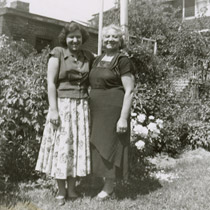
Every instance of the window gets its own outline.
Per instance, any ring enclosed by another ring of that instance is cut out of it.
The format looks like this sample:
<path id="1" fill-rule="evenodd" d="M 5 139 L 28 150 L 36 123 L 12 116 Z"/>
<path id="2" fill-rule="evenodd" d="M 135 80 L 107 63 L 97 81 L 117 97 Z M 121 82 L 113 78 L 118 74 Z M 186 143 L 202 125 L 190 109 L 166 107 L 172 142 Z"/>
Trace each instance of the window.
<path id="1" fill-rule="evenodd" d="M 191 18 L 205 16 L 210 16 L 210 0 L 183 0 L 183 18 Z"/>
<path id="2" fill-rule="evenodd" d="M 36 39 L 35 49 L 39 52 L 42 52 L 40 51 L 49 45 L 50 46 L 52 46 L 52 41 L 53 40 L 44 38 L 38 37 Z"/>
<path id="3" fill-rule="evenodd" d="M 184 10 L 185 14 L 184 12 L 184 17 L 190 17 L 195 16 L 195 0 L 184 0 Z"/>

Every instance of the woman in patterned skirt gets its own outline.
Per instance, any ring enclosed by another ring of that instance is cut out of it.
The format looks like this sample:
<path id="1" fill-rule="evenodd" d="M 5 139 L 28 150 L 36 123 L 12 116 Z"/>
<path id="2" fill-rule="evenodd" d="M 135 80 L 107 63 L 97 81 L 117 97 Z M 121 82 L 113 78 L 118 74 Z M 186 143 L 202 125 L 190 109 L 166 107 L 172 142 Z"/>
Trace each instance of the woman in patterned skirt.
<path id="1" fill-rule="evenodd" d="M 88 76 L 90 67 L 94 57 L 89 51 L 81 49 L 82 44 L 85 43 L 88 37 L 88 33 L 79 25 L 75 23 L 70 23 L 64 27 L 59 36 L 59 41 L 62 47 L 56 47 L 50 52 L 50 56 L 48 64 L 48 71 L 47 75 L 48 87 L 49 112 L 48 113 L 42 141 L 36 166 L 36 170 L 43 172 L 55 178 L 58 185 L 58 194 L 57 198 L 60 205 L 64 205 L 66 197 L 71 198 L 76 198 L 75 185 L 76 177 L 78 176 L 82 177 L 90 173 L 90 162 L 89 139 L 89 121 L 88 92 Z M 65 187 L 67 183 L 67 191 Z"/>

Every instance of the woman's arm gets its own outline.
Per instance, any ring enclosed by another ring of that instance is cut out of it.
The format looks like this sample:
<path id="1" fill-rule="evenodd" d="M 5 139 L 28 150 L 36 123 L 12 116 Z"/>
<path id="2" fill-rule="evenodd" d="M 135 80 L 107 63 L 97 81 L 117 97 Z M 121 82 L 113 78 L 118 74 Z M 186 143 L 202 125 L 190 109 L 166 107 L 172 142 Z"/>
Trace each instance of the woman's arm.
<path id="1" fill-rule="evenodd" d="M 123 102 L 123 104 L 120 117 L 117 123 L 117 132 L 122 133 L 126 132 L 128 126 L 127 122 L 130 112 L 132 104 L 133 95 L 134 85 L 134 77 L 131 73 L 127 73 L 121 76 L 122 83 L 125 91 Z"/>
<path id="2" fill-rule="evenodd" d="M 48 66 L 47 76 L 48 90 L 48 97 L 50 109 L 50 120 L 55 127 L 57 127 L 59 124 L 59 119 L 57 103 L 57 93 L 56 88 L 57 80 L 59 69 L 59 59 L 54 57 L 52 57 L 49 59 Z"/>

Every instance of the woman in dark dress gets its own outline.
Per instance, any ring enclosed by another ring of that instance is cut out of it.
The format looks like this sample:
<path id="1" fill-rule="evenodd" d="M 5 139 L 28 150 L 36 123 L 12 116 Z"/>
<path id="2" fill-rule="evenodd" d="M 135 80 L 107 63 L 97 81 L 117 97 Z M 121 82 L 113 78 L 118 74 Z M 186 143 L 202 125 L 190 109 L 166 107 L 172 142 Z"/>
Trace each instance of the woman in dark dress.
<path id="1" fill-rule="evenodd" d="M 96 58 L 89 76 L 90 86 L 91 84 L 90 99 L 91 129 L 91 136 L 90 140 L 91 144 L 91 149 L 92 171 L 93 175 L 104 178 L 105 182 L 102 191 L 97 196 L 98 199 L 103 199 L 108 198 L 114 189 L 114 180 L 120 176 L 124 178 L 128 177 L 128 153 L 130 137 L 130 120 L 129 118 L 133 95 L 134 84 L 133 67 L 129 58 L 120 52 L 123 44 L 123 39 L 121 29 L 117 26 L 111 25 L 103 28 L 103 45 L 105 53 Z"/>

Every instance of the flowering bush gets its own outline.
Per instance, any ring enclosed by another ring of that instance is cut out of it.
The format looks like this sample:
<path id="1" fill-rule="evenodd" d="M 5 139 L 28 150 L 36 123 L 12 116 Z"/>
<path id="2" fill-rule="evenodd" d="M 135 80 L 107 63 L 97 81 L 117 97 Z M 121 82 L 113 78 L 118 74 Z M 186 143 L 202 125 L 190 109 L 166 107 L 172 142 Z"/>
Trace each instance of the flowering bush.
<path id="1" fill-rule="evenodd" d="M 147 117 L 146 115 L 141 113 L 137 115 L 136 113 L 132 113 L 132 118 L 133 118 L 131 122 L 132 126 L 132 142 L 138 150 L 143 151 L 141 152 L 146 152 L 147 155 L 149 151 L 150 155 L 152 151 L 151 150 L 154 144 L 154 142 L 160 140 L 161 134 L 161 130 L 163 127 L 163 120 L 159 119 L 155 119 L 155 117 L 151 115 Z"/>
<path id="2" fill-rule="evenodd" d="M 139 111 L 134 111 L 131 115 L 131 144 L 130 163 L 130 172 L 132 178 L 138 178 L 141 174 L 141 177 L 147 176 L 149 171 L 151 170 L 150 166 L 146 157 L 155 155 L 155 146 L 157 142 L 161 141 L 161 131 L 163 128 L 163 120 L 159 119 L 157 119 L 153 116 L 152 115 L 146 116 L 148 115 L 144 114 Z M 140 112 L 139 114 L 136 113 Z"/>

